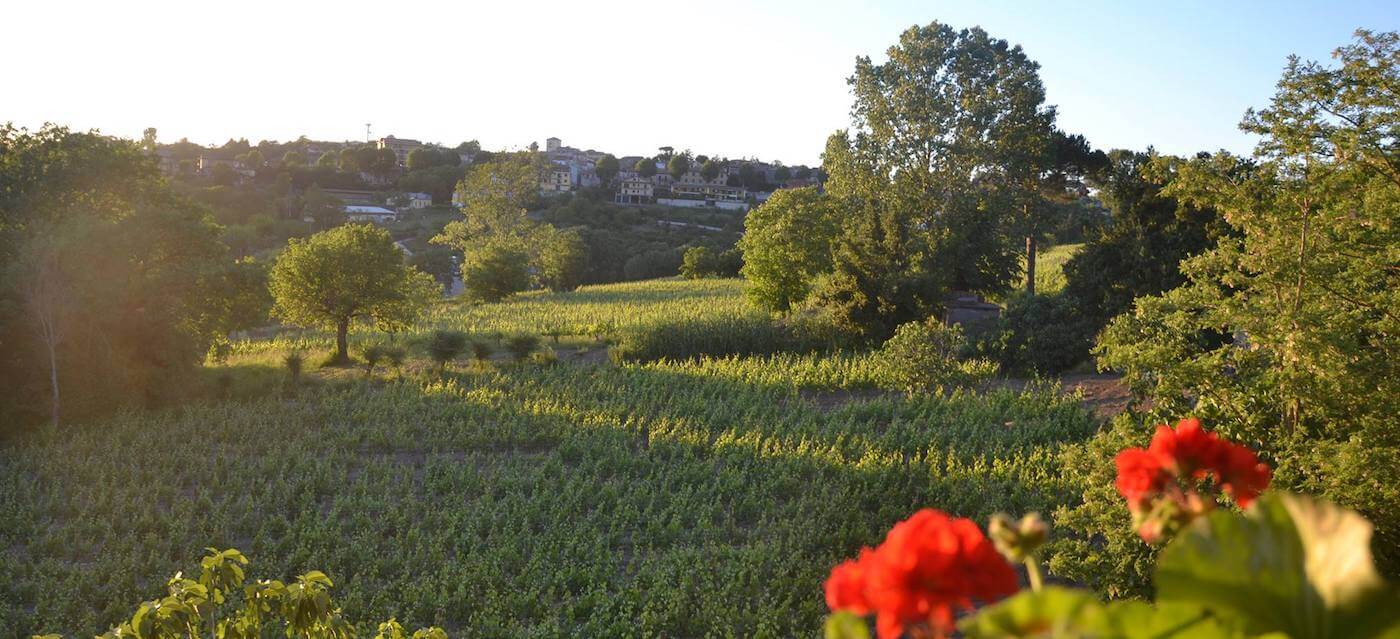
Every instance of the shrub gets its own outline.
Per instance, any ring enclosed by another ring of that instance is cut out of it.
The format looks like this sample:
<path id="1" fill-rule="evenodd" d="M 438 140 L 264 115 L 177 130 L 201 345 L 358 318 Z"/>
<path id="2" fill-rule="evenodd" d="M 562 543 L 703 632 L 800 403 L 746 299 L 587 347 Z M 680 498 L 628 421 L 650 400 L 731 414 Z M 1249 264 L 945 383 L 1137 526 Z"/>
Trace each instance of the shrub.
<path id="1" fill-rule="evenodd" d="M 918 322 L 910 322 L 899 326 L 892 337 L 883 344 L 878 353 L 879 377 L 882 386 L 911 393 L 941 393 L 956 388 L 982 388 L 997 371 L 995 363 L 978 359 L 960 361 L 958 354 L 965 344 L 960 326 L 947 326 L 934 319 Z"/>
<path id="2" fill-rule="evenodd" d="M 1097 325 L 1082 317 L 1069 298 L 1061 294 L 1051 295 L 1017 296 L 1012 299 L 992 330 L 977 340 L 972 349 L 976 354 L 998 361 L 1004 370 L 1027 374 L 1053 375 L 1067 370 L 1087 359 Z"/>
<path id="3" fill-rule="evenodd" d="M 387 348 L 381 345 L 371 345 L 365 349 L 362 354 L 365 364 L 366 372 L 366 376 L 372 375 L 374 368 L 387 356 Z"/>
<path id="4" fill-rule="evenodd" d="M 474 359 L 479 363 L 489 360 L 494 350 L 492 345 L 489 341 L 483 340 L 472 340 L 470 346 L 472 353 Z"/>
<path id="5" fill-rule="evenodd" d="M 447 364 L 459 357 L 465 351 L 468 341 L 466 334 L 458 331 L 435 330 L 430 336 L 427 342 L 427 350 L 430 358 L 439 366 L 440 370 L 445 370 Z"/>
<path id="6" fill-rule="evenodd" d="M 512 355 L 517 362 L 523 362 L 540 346 L 540 339 L 537 335 L 531 334 L 515 334 L 506 339 L 505 344 L 506 348 Z"/>
<path id="7" fill-rule="evenodd" d="M 384 355 L 389 364 L 397 370 L 403 365 L 406 355 L 404 349 L 399 347 L 386 347 L 384 350 Z"/>
<path id="8" fill-rule="evenodd" d="M 304 358 L 302 353 L 294 351 L 285 355 L 283 359 L 283 363 L 289 374 L 289 385 L 293 388 L 298 387 L 303 370 Z"/>
<path id="9" fill-rule="evenodd" d="M 679 270 L 679 275 L 687 279 L 699 279 L 715 275 L 717 268 L 718 255 L 712 249 L 706 246 L 690 247 L 684 252 Z"/>
<path id="10" fill-rule="evenodd" d="M 730 317 L 660 321 L 633 327 L 623 331 L 609 353 L 615 361 L 684 360 L 710 356 L 769 354 L 788 351 L 809 352 L 828 348 L 832 346 L 821 334 L 800 334 L 786 325 L 774 321 L 765 315 L 749 314 Z"/>

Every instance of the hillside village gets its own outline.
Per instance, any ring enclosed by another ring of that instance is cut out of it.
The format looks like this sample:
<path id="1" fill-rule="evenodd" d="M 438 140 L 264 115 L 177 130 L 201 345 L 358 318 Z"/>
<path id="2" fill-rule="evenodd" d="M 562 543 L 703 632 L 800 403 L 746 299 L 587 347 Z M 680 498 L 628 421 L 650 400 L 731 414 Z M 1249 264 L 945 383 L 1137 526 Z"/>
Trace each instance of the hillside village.
<path id="1" fill-rule="evenodd" d="M 496 153 L 482 150 L 475 141 L 452 147 L 389 135 L 367 143 L 315 141 L 303 138 L 284 144 L 266 141 L 253 145 L 235 139 L 219 147 L 204 147 L 185 141 L 153 146 L 162 172 L 169 178 L 202 178 L 230 186 L 255 180 L 260 172 L 305 169 L 316 172 L 312 177 L 293 181 L 292 191 L 303 191 L 313 185 L 339 200 L 349 221 L 389 222 L 408 212 L 437 206 L 462 204 L 453 184 L 439 184 L 436 193 L 421 190 L 424 180 L 404 179 L 420 171 L 448 167 L 460 169 L 491 159 Z M 542 150 L 533 142 L 528 149 L 546 161 L 539 180 L 539 193 L 545 197 L 584 191 L 602 192 L 611 203 L 627 206 L 651 205 L 742 212 L 767 199 L 775 189 L 820 185 L 821 170 L 756 159 L 736 160 L 698 155 L 663 146 L 655 156 L 629 155 L 618 157 L 602 151 L 566 146 L 560 138 L 549 137 Z"/>

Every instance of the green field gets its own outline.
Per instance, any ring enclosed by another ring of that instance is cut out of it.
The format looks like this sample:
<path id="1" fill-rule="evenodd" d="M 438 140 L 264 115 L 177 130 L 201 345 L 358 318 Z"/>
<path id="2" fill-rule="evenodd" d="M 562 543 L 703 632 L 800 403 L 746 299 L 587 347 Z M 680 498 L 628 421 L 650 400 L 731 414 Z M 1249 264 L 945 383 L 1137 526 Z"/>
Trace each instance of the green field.
<path id="1" fill-rule="evenodd" d="M 869 376 L 861 355 L 781 356 L 617 366 L 600 359 L 562 357 L 557 365 L 516 364 L 460 365 L 441 378 L 417 360 L 397 372 L 309 371 L 313 383 L 296 394 L 126 414 L 102 422 L 29 435 L 0 450 L 0 637 L 59 631 L 72 638 L 98 633 L 158 591 L 173 572 L 192 569 L 206 546 L 238 547 L 255 561 L 252 577 L 283 579 L 311 569 L 326 570 L 349 617 L 367 623 L 395 616 L 406 625 L 438 624 L 457 637 L 814 636 L 825 611 L 820 586 L 832 563 L 877 540 L 891 524 L 924 505 L 982 519 L 996 511 L 1048 511 L 1080 494 L 1060 470 L 1059 451 L 1093 433 L 1097 423 L 1073 400 L 1050 388 L 916 399 L 860 392 Z M 505 304 L 441 309 L 431 323 L 480 333 L 559 330 L 589 348 L 589 327 L 747 312 L 735 281 L 661 281 L 600 287 L 562 295 L 530 294 Z M 325 336 L 305 334 L 239 345 L 230 367 L 275 359 L 284 349 L 320 346 Z"/>

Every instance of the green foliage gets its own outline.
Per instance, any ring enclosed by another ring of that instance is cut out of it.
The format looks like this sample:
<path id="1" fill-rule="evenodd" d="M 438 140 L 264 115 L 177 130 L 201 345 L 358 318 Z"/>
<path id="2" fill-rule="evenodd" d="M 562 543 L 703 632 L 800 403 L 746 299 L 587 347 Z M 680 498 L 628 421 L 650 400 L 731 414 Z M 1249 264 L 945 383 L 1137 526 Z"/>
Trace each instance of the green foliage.
<path id="1" fill-rule="evenodd" d="M 1055 530 L 1065 533 L 1054 540 L 1048 550 L 1048 570 L 1052 574 L 1089 587 L 1114 599 L 1147 597 L 1151 595 L 1151 578 L 1158 548 L 1144 543 L 1135 533 L 1129 511 L 1114 487 L 1116 469 L 1112 460 L 1124 448 L 1147 446 L 1153 428 L 1136 420 L 1128 413 L 1114 418 L 1111 424 L 1088 441 L 1066 448 L 1062 462 L 1064 476 L 1078 482 L 1083 496 L 1078 503 L 1058 506 L 1054 518 Z"/>
<path id="2" fill-rule="evenodd" d="M 530 282 L 529 257 L 524 250 L 505 240 L 488 240 L 464 254 L 461 272 L 465 294 L 469 299 L 486 302 L 497 302 L 528 288 Z"/>
<path id="3" fill-rule="evenodd" d="M 787 325 L 773 320 L 766 315 L 749 312 L 741 315 L 694 318 L 669 318 L 643 324 L 621 331 L 610 353 L 616 362 L 642 362 L 658 360 L 684 360 L 712 356 L 769 354 L 788 351 L 807 352 L 834 347 L 821 336 L 801 334 Z"/>
<path id="4" fill-rule="evenodd" d="M 367 376 L 372 375 L 375 367 L 383 360 L 387 357 L 389 348 L 378 344 L 367 347 L 362 354 L 362 358 L 365 364 Z"/>
<path id="5" fill-rule="evenodd" d="M 412 324 L 439 295 L 440 287 L 427 275 L 405 265 L 402 252 L 396 247 L 387 231 L 369 224 L 353 224 L 337 227 L 302 240 L 292 240 L 273 266 L 269 286 L 275 301 L 274 314 L 297 325 L 336 329 L 337 334 L 335 361 L 348 362 L 347 335 L 351 321 L 361 317 L 370 319 L 382 330 L 396 330 Z"/>
<path id="6" fill-rule="evenodd" d="M 489 360 L 493 352 L 493 348 L 490 342 L 483 340 L 471 340 L 470 347 L 473 358 L 479 363 Z"/>
<path id="7" fill-rule="evenodd" d="M 723 252 L 717 252 L 709 246 L 698 246 L 689 248 L 684 252 L 679 270 L 681 276 L 688 279 L 699 279 L 707 277 L 734 277 L 738 275 L 740 258 L 737 252 L 733 249 Z"/>
<path id="8" fill-rule="evenodd" d="M 517 362 L 523 362 L 534 352 L 540 347 L 540 339 L 538 335 L 532 334 L 517 334 L 508 337 L 505 341 L 505 347 L 512 355 Z"/>
<path id="9" fill-rule="evenodd" d="M 897 328 L 893 336 L 881 346 L 878 357 L 881 385 L 910 393 L 924 393 L 943 394 L 961 388 L 983 389 L 997 371 L 995 363 L 977 359 L 962 361 L 958 356 L 966 344 L 960 326 L 947 326 L 935 320 L 903 324 Z"/>
<path id="10" fill-rule="evenodd" d="M 620 169 L 618 159 L 614 156 L 610 154 L 605 154 L 595 162 L 595 173 L 603 186 L 609 186 L 618 174 Z"/>
<path id="11" fill-rule="evenodd" d="M 464 332 L 456 331 L 437 330 L 430 334 L 426 343 L 426 349 L 431 360 L 437 364 L 440 370 L 445 370 L 447 365 L 462 355 L 467 349 L 469 342 L 468 336 Z"/>
<path id="12" fill-rule="evenodd" d="M 979 337 L 975 350 L 979 354 L 995 360 L 1006 370 L 1029 375 L 1052 375 L 1061 373 L 1086 360 L 1093 342 L 1095 327 L 1079 313 L 1078 307 L 1064 294 L 1038 295 L 1019 295 L 1012 298 L 990 331 Z"/>
<path id="13" fill-rule="evenodd" d="M 288 637 L 327 639 L 353 639 L 354 629 L 331 599 L 329 591 L 335 585 L 323 572 L 313 570 L 286 584 L 275 579 L 246 583 L 245 570 L 250 561 L 236 549 L 219 550 L 207 548 L 208 553 L 200 562 L 199 579 L 189 579 L 178 573 L 166 583 L 167 596 L 140 604 L 133 616 L 101 635 L 97 639 L 189 639 L 207 634 L 215 639 L 233 639 L 258 637 L 279 629 Z M 380 626 L 379 639 L 409 639 L 399 624 L 392 619 Z M 447 639 L 445 631 L 433 627 L 416 630 L 410 639 Z M 50 639 L 59 639 L 61 635 L 43 635 Z"/>
<path id="14" fill-rule="evenodd" d="M 556 231 L 551 227 L 544 227 L 549 229 L 537 241 L 541 243 L 538 250 L 538 272 L 536 276 L 542 287 L 552 291 L 567 291 L 576 289 L 581 284 L 588 267 L 588 247 L 577 230 Z"/>
<path id="15" fill-rule="evenodd" d="M 825 187 L 843 209 L 843 224 L 833 256 L 833 271 L 819 297 L 846 325 L 874 339 L 886 339 L 898 325 L 933 315 L 949 289 L 991 294 L 1004 292 L 1021 269 L 1019 234 L 1026 229 L 1022 203 L 1038 157 L 1053 129 L 1054 110 L 1046 108 L 1037 66 L 1022 50 L 977 28 L 959 31 L 938 22 L 906 30 L 880 65 L 862 56 L 850 81 L 855 95 L 852 132 L 840 131 L 830 137 L 822 160 L 830 178 Z"/>
<path id="16" fill-rule="evenodd" d="M 749 295 L 756 303 L 771 310 L 785 312 L 804 300 L 811 291 L 817 277 L 831 272 L 833 245 L 840 230 L 840 222 L 837 205 L 813 187 L 797 189 L 778 190 L 764 203 L 749 213 L 744 221 L 745 231 L 738 245 L 743 254 L 743 274 L 750 284 Z"/>
<path id="17" fill-rule="evenodd" d="M 684 154 L 678 154 L 671 157 L 667 163 L 667 170 L 669 175 L 676 180 L 680 180 L 690 169 L 690 159 Z"/>
<path id="18" fill-rule="evenodd" d="M 239 325 L 246 298 L 221 300 L 225 285 L 246 282 L 219 240 L 219 231 L 203 210 L 175 194 L 159 175 L 152 160 L 133 142 L 49 126 L 34 132 L 0 124 L 0 341 L 6 345 L 0 364 L 0 380 L 9 391 L 0 403 L 0 423 L 22 425 L 43 417 L 80 419 L 127 405 L 159 405 L 185 396 L 187 378 L 223 334 Z"/>
<path id="19" fill-rule="evenodd" d="M 1400 566 L 1400 434 L 1393 416 L 1400 411 L 1400 374 L 1396 340 L 1400 287 L 1394 266 L 1400 231 L 1393 222 L 1400 208 L 1400 182 L 1394 169 L 1400 159 L 1388 136 L 1400 113 L 1394 101 L 1377 100 L 1375 92 L 1400 80 L 1400 35 L 1359 32 L 1356 43 L 1338 50 L 1336 68 L 1293 60 L 1269 108 L 1248 115 L 1243 126 L 1263 138 L 1250 161 L 1225 154 L 1188 160 L 1161 158 L 1152 167 L 1170 177 L 1165 194 L 1195 206 L 1217 209 L 1237 235 L 1180 264 L 1187 283 L 1160 295 L 1139 298 L 1133 311 L 1119 316 L 1103 331 L 1096 350 L 1102 366 L 1122 371 L 1135 394 L 1151 400 L 1155 411 L 1174 411 L 1213 420 L 1235 437 L 1256 442 L 1276 463 L 1278 485 L 1314 492 L 1361 511 L 1376 523 L 1381 566 L 1392 575 Z"/>
<path id="20" fill-rule="evenodd" d="M 1080 316 L 1097 330 L 1113 317 L 1131 309 L 1134 298 L 1159 294 L 1185 282 L 1177 265 L 1185 258 L 1198 254 L 1214 245 L 1216 236 L 1225 232 L 1223 220 L 1213 211 L 1184 204 L 1163 192 L 1162 177 L 1148 168 L 1151 155 L 1119 150 L 1110 153 L 1107 168 L 1099 178 L 1099 195 L 1111 209 L 1111 223 L 1094 235 L 1063 266 L 1065 293 Z M 1053 293 L 1038 286 L 1038 292 Z"/>

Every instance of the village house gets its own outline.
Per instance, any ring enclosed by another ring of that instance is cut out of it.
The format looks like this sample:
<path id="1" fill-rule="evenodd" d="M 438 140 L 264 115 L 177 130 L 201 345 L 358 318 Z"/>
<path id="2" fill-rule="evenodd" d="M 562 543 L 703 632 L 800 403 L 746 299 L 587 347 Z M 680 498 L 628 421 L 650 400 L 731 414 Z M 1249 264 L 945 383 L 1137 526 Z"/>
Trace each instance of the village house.
<path id="1" fill-rule="evenodd" d="M 654 202 L 654 187 L 651 180 L 637 176 L 633 171 L 631 176 L 620 180 L 618 188 L 613 202 L 620 204 L 648 204 Z"/>

